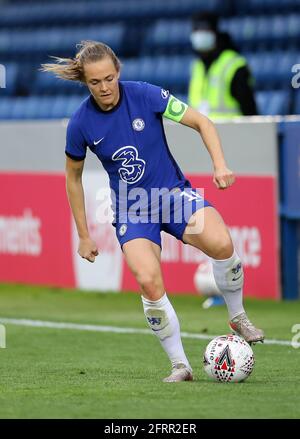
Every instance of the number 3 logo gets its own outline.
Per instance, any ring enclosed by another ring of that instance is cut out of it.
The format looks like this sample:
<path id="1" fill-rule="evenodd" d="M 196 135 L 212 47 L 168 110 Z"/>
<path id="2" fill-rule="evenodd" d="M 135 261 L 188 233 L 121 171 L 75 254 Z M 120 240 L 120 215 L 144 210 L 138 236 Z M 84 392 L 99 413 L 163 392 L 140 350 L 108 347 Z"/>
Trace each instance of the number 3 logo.
<path id="1" fill-rule="evenodd" d="M 122 162 L 121 166 L 118 171 L 120 176 L 121 180 L 129 184 L 135 183 L 141 179 L 144 173 L 146 162 L 138 157 L 138 152 L 136 148 L 132 146 L 125 146 L 120 148 L 113 154 L 112 159 L 113 161 L 121 160 Z"/>

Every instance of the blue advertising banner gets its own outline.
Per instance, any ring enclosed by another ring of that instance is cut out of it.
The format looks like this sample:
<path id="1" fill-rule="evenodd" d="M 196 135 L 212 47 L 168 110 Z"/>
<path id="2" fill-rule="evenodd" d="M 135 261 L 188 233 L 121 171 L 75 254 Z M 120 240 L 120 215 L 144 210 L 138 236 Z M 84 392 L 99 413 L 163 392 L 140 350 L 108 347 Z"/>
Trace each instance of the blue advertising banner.
<path id="1" fill-rule="evenodd" d="M 283 122 L 279 128 L 281 136 L 280 149 L 280 158 L 279 162 L 280 170 L 280 191 L 281 213 L 282 273 L 283 295 L 284 299 L 295 299 L 299 298 L 299 283 L 298 254 L 299 236 L 298 232 L 300 217 L 300 122 L 295 122 L 290 121 Z"/>
<path id="2" fill-rule="evenodd" d="M 300 219 L 300 122 L 284 122 L 282 131 L 283 135 L 283 141 L 281 147 L 281 204 L 283 216 L 293 219 Z"/>

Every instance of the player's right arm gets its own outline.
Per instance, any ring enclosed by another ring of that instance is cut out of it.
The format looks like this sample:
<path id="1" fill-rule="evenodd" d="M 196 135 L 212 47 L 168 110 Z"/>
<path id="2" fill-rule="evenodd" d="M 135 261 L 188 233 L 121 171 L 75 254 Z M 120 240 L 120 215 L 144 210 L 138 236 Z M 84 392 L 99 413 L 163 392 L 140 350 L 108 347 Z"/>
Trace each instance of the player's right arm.
<path id="1" fill-rule="evenodd" d="M 67 156 L 66 157 L 66 189 L 70 206 L 71 208 L 76 225 L 79 238 L 79 245 L 78 252 L 81 257 L 86 259 L 91 262 L 94 262 L 98 252 L 95 242 L 90 238 L 87 224 L 84 199 L 84 192 L 82 182 L 82 175 L 84 164 L 84 160 L 74 160 Z"/>

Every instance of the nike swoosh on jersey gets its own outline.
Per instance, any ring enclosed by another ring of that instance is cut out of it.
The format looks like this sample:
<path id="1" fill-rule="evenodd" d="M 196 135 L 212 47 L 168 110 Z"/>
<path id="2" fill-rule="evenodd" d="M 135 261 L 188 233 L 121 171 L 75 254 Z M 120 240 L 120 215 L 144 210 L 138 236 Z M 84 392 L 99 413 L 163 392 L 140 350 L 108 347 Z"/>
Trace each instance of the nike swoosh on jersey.
<path id="1" fill-rule="evenodd" d="M 104 138 L 105 137 L 102 138 L 96 142 L 94 139 L 94 145 L 98 145 Z"/>

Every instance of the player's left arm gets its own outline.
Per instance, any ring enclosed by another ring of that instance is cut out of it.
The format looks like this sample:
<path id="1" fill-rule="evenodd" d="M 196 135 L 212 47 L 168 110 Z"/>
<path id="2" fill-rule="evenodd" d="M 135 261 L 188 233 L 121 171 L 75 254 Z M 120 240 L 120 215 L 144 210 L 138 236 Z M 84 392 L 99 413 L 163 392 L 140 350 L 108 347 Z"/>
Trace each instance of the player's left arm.
<path id="1" fill-rule="evenodd" d="M 170 96 L 167 107 L 163 115 L 168 118 L 194 129 L 199 133 L 209 153 L 213 163 L 214 171 L 213 181 L 219 189 L 225 189 L 233 184 L 235 180 L 233 172 L 227 167 L 222 148 L 220 139 L 215 126 L 211 120 L 186 104 L 172 96 Z"/>

